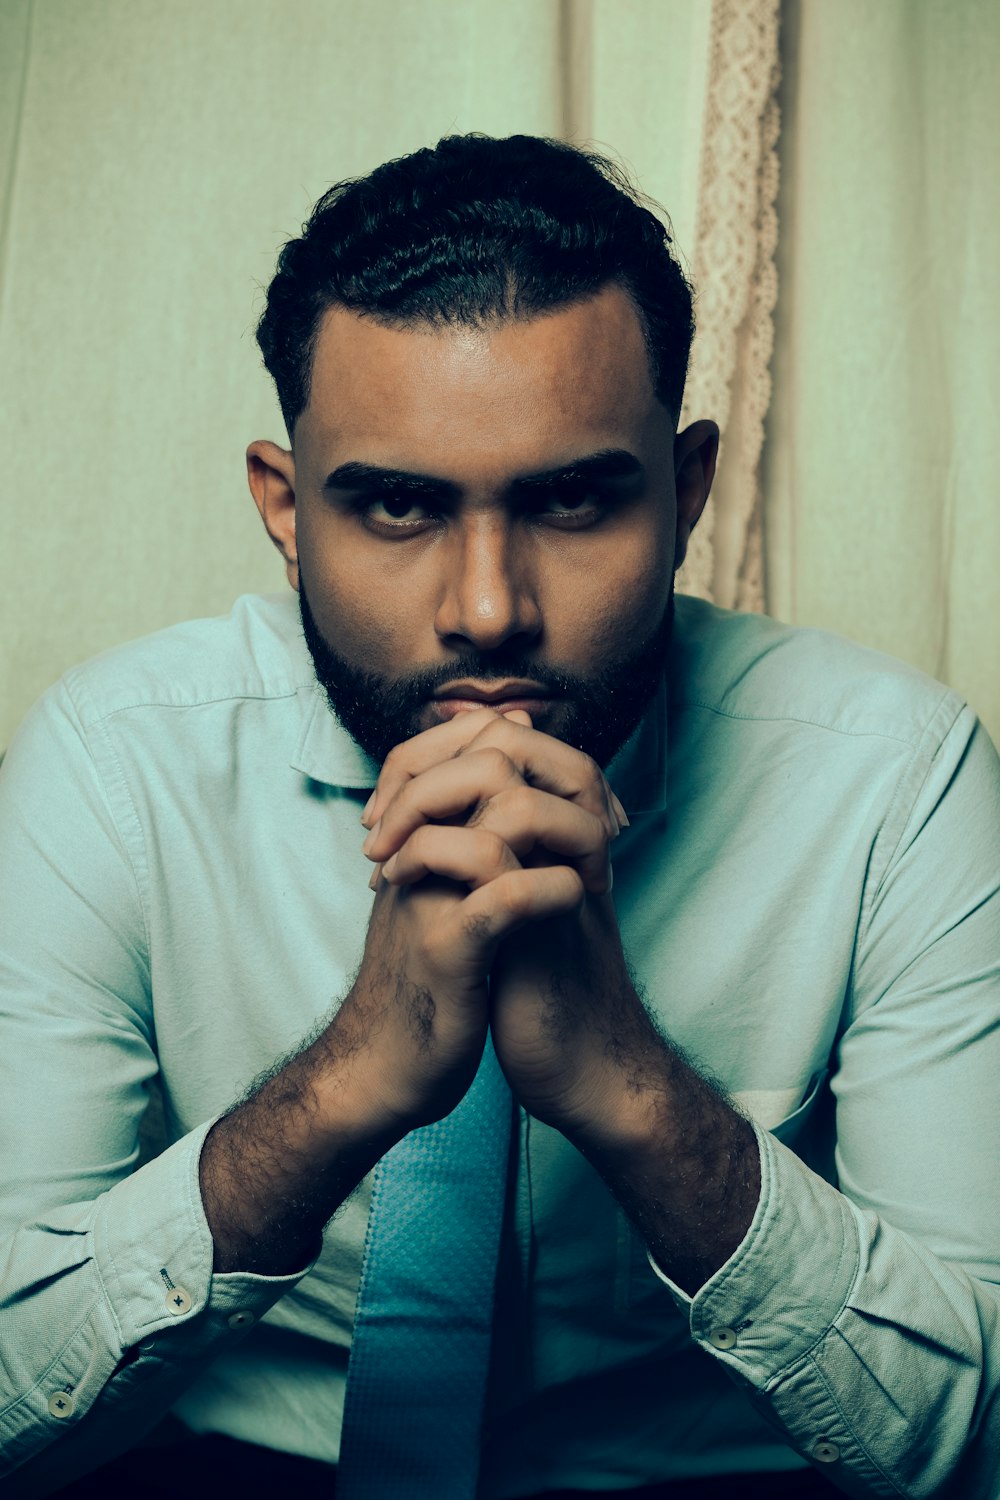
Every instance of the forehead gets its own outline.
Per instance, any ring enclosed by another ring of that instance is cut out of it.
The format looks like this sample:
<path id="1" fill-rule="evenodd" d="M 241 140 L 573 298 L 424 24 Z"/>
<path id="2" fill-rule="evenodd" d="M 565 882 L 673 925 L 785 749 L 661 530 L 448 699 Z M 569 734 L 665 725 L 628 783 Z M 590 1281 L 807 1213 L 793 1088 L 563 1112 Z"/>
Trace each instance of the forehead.
<path id="1" fill-rule="evenodd" d="M 327 311 L 321 323 L 315 351 L 309 404 L 296 426 L 296 462 L 314 455 L 317 469 L 348 458 L 416 469 L 462 480 L 481 471 L 484 477 L 534 468 L 606 448 L 639 447 L 671 420 L 653 393 L 648 355 L 639 318 L 627 294 L 611 285 L 590 298 L 526 320 L 506 320 L 479 327 L 435 327 L 418 322 L 392 327 L 338 306 Z"/>

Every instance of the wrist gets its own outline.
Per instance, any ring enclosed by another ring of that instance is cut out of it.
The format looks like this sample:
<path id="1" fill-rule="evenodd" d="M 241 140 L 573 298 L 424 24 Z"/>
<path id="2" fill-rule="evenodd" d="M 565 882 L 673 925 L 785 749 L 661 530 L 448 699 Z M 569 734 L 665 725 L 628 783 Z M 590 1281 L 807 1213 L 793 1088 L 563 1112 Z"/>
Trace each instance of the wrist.
<path id="1" fill-rule="evenodd" d="M 386 1086 L 386 1078 L 394 1070 L 365 1043 L 348 1045 L 331 1027 L 302 1055 L 308 1104 L 320 1153 L 359 1162 L 359 1179 L 413 1127 Z"/>
<path id="2" fill-rule="evenodd" d="M 575 1141 L 634 1223 L 661 1269 L 691 1294 L 719 1269 L 742 1242 L 756 1211 L 760 1190 L 760 1156 L 752 1125 L 730 1106 L 718 1091 L 674 1053 L 674 1067 L 666 1070 L 663 1086 L 627 1092 L 613 1128 L 581 1133 Z"/>
<path id="3" fill-rule="evenodd" d="M 585 1117 L 581 1114 L 563 1130 L 579 1151 L 601 1169 L 606 1177 L 609 1171 L 642 1173 L 648 1165 L 676 1155 L 677 1142 L 666 1088 L 661 1084 L 639 1083 L 618 1073 L 590 1092 L 590 1105 Z"/>

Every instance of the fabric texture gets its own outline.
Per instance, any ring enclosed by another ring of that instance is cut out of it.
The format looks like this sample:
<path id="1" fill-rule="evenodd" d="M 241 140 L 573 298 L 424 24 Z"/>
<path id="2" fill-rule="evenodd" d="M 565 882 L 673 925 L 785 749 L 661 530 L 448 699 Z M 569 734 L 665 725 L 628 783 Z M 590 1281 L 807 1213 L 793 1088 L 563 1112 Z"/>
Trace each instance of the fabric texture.
<path id="1" fill-rule="evenodd" d="M 608 774 L 632 821 L 614 845 L 614 896 L 626 951 L 651 1012 L 666 1032 L 752 1115 L 761 1145 L 762 1197 L 744 1243 L 692 1298 L 662 1279 L 599 1177 L 561 1135 L 519 1111 L 502 1239 L 486 1417 L 482 1500 L 568 1489 L 625 1489 L 670 1479 L 815 1467 L 848 1493 L 994 1500 L 1000 1378 L 997 1160 L 1000 1048 L 998 959 L 1000 776 L 993 746 L 956 694 L 910 669 L 837 638 L 679 597 L 667 684 Z M 327 711 L 289 598 L 241 600 L 228 618 L 181 625 L 75 669 L 31 713 L 0 770 L 0 1128 L 7 1176 L 0 1229 L 0 1448 L 7 1494 L 41 1493 L 132 1444 L 171 1407 L 186 1425 L 335 1464 L 370 1189 L 365 1183 L 329 1224 L 316 1264 L 284 1279 L 216 1273 L 198 1189 L 198 1152 L 213 1119 L 327 1015 L 358 966 L 371 899 L 359 818 L 377 770 Z M 162 1076 L 167 1150 L 137 1171 L 139 1126 L 155 1072 Z"/>
<path id="2" fill-rule="evenodd" d="M 465 1097 L 445 1119 L 411 1132 L 381 1159 L 374 1173 L 368 1227 L 352 1336 L 338 1471 L 338 1494 L 345 1500 L 467 1500 L 475 1494 L 479 1471 L 484 1397 L 489 1366 L 493 1305 L 509 1150 L 512 1099 L 489 1038 L 479 1069 Z"/>

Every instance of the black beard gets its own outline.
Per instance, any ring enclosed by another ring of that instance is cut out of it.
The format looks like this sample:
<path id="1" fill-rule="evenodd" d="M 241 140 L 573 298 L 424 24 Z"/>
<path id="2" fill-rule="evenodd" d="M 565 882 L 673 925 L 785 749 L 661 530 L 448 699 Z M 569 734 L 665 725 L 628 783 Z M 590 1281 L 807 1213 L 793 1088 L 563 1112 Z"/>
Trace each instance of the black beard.
<path id="1" fill-rule="evenodd" d="M 470 651 L 443 664 L 393 680 L 354 666 L 336 653 L 318 630 L 300 575 L 298 592 L 302 627 L 317 676 L 334 714 L 370 758 L 381 765 L 391 749 L 426 729 L 425 712 L 429 700 L 445 685 L 459 680 L 504 681 L 513 678 L 538 682 L 556 695 L 562 717 L 559 737 L 588 755 L 604 769 L 635 731 L 665 672 L 673 621 L 673 589 L 658 627 L 639 649 L 588 678 L 551 669 L 529 654 L 504 647 L 489 653 Z"/>

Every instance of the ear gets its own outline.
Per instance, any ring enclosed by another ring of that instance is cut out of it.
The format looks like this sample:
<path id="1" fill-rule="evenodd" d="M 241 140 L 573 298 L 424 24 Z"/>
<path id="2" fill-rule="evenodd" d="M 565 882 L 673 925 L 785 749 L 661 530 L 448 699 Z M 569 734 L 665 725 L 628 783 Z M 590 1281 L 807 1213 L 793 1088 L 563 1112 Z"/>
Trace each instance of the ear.
<path id="1" fill-rule="evenodd" d="M 709 495 L 715 472 L 720 436 L 718 425 L 711 420 L 699 420 L 676 435 L 674 447 L 674 458 L 677 516 L 674 568 L 679 568 L 685 557 L 690 536 L 702 513 Z"/>
<path id="2" fill-rule="evenodd" d="M 270 441 L 261 440 L 250 443 L 246 456 L 249 487 L 267 532 L 285 560 L 286 575 L 291 586 L 298 590 L 298 565 L 296 541 L 295 476 L 294 460 L 291 452 Z"/>

